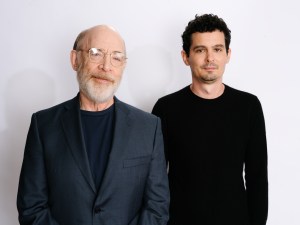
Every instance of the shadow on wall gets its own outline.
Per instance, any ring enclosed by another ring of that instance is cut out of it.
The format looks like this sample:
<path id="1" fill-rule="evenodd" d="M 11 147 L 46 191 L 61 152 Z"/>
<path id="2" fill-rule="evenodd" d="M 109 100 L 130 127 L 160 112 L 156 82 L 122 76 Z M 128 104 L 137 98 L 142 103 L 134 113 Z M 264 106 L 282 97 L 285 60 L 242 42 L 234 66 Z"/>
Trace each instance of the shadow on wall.
<path id="1" fill-rule="evenodd" d="M 133 98 L 137 103 L 138 107 L 146 111 L 151 112 L 154 105 L 158 98 L 162 97 L 167 92 L 167 88 L 170 83 L 172 79 L 172 59 L 170 53 L 158 46 L 147 45 L 135 49 L 129 53 L 129 57 L 127 66 L 126 71 L 128 78 L 128 82 L 129 90 Z"/>
<path id="2" fill-rule="evenodd" d="M 18 224 L 17 220 L 18 216 L 16 206 L 16 198 L 18 185 L 18 181 L 22 162 L 26 136 L 29 127 L 31 115 L 35 111 L 46 108 L 53 105 L 55 98 L 55 83 L 46 73 L 33 69 L 28 69 L 13 75 L 12 75 L 6 86 L 5 91 L 3 95 L 5 99 L 5 116 L 7 128 L 0 135 L 1 152 L 0 163 L 0 173 L 1 177 L 0 190 L 0 214 L 1 222 L 6 225 L 13 225 Z"/>

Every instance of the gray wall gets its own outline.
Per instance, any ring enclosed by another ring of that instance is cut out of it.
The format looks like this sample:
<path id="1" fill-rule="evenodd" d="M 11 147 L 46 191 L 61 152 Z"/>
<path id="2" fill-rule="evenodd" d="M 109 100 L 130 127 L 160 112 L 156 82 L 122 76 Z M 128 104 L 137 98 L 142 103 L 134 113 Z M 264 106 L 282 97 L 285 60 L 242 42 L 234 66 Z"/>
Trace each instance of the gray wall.
<path id="1" fill-rule="evenodd" d="M 256 94 L 262 102 L 266 120 L 269 154 L 270 208 L 268 225 L 300 225 L 299 211 L 300 169 L 299 159 L 300 141 L 299 98 L 300 94 L 299 47 L 300 34 L 298 22 L 300 18 L 298 1 L 294 0 L 250 0 L 241 1 L 227 0 L 183 0 L 153 0 L 149 1 L 133 0 L 108 1 L 92 0 L 80 1 L 62 0 L 42 0 L 2 1 L 0 9 L 1 44 L 0 55 L 0 176 L 0 224 L 11 225 L 17 224 L 17 213 L 15 203 L 19 173 L 23 154 L 24 145 L 31 114 L 36 111 L 72 98 L 78 91 L 75 74 L 72 70 L 69 61 L 69 54 L 76 35 L 83 29 L 98 24 L 111 24 L 120 31 L 126 42 L 129 59 L 122 83 L 117 95 L 120 99 L 150 112 L 158 97 L 179 89 L 191 82 L 190 71 L 183 63 L 180 56 L 181 46 L 181 35 L 187 23 L 195 14 L 214 13 L 224 18 L 232 32 L 232 57 L 224 76 L 224 82 L 233 87 Z"/>

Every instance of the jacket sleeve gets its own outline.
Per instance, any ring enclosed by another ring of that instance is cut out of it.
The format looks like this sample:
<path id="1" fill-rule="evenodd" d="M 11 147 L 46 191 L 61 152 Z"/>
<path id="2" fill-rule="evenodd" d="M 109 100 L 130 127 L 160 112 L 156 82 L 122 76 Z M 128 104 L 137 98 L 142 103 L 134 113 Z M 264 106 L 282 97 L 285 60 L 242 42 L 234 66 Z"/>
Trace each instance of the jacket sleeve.
<path id="1" fill-rule="evenodd" d="M 46 173 L 44 158 L 43 153 L 43 149 L 39 133 L 36 114 L 33 114 L 26 142 L 23 161 L 19 182 L 18 192 L 17 197 L 17 206 L 19 214 L 19 221 L 21 225 L 32 225 L 30 224 L 39 225 L 58 225 L 54 218 L 52 218 L 51 213 L 48 206 L 48 195 Z"/>
<path id="2" fill-rule="evenodd" d="M 152 110 L 152 114 L 153 114 L 159 117 L 161 121 L 162 130 L 164 143 L 164 148 L 165 156 L 167 164 L 168 164 L 169 158 L 168 144 L 168 140 L 166 118 L 165 120 L 166 116 L 164 114 L 164 108 L 165 104 L 160 100 L 158 100 L 154 106 Z"/>
<path id="3" fill-rule="evenodd" d="M 169 205 L 170 199 L 166 164 L 165 160 L 163 143 L 163 139 L 161 131 L 161 125 L 160 120 L 161 119 L 157 118 L 157 123 L 155 136 L 153 144 L 153 151 L 149 173 L 147 182 L 146 187 L 144 193 L 144 206 L 140 215 L 138 225 L 166 225 L 169 218 Z"/>
<path id="4" fill-rule="evenodd" d="M 252 109 L 251 113 L 252 117 L 250 121 L 251 127 L 246 154 L 245 161 L 245 180 L 246 184 L 247 198 L 250 221 L 250 225 L 265 225 L 267 220 L 268 210 L 268 185 L 267 162 L 267 147 L 265 125 L 263 113 L 261 105 L 258 99 L 256 97 L 256 101 Z"/>

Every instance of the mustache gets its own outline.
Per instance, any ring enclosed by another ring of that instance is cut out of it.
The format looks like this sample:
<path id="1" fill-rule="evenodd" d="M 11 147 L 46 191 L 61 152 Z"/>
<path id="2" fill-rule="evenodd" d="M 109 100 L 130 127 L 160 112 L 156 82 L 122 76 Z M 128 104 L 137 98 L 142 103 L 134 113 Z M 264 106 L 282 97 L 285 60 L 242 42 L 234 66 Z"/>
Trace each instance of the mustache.
<path id="1" fill-rule="evenodd" d="M 115 81 L 110 75 L 96 74 L 91 74 L 90 76 L 94 78 L 106 80 L 111 82 L 114 83 Z"/>
<path id="2" fill-rule="evenodd" d="M 218 65 L 213 63 L 207 63 L 209 64 L 205 64 L 201 66 L 202 69 L 211 68 L 212 67 L 216 69 L 218 69 Z"/>
<path id="3" fill-rule="evenodd" d="M 90 71 L 84 70 L 84 67 L 81 65 L 80 65 L 77 72 L 77 76 L 80 77 L 82 78 L 80 79 L 89 79 L 93 78 L 106 80 L 110 82 L 115 83 L 115 80 L 112 75 L 103 73 L 99 73 L 95 72 L 94 73 Z"/>

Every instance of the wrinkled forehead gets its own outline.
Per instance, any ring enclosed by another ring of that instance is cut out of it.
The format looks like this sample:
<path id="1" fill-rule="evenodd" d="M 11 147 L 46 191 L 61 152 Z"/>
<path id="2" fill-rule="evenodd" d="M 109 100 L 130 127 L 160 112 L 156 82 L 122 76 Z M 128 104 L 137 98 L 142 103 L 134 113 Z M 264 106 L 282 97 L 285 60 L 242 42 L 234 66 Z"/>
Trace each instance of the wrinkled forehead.
<path id="1" fill-rule="evenodd" d="M 112 29 L 107 27 L 96 27 L 91 29 L 86 33 L 86 34 L 83 40 L 82 39 L 82 44 L 83 48 L 87 49 L 94 48 L 102 49 L 106 51 L 112 52 L 113 51 L 124 52 L 125 54 L 125 45 L 124 41 L 120 35 L 119 33 Z"/>

